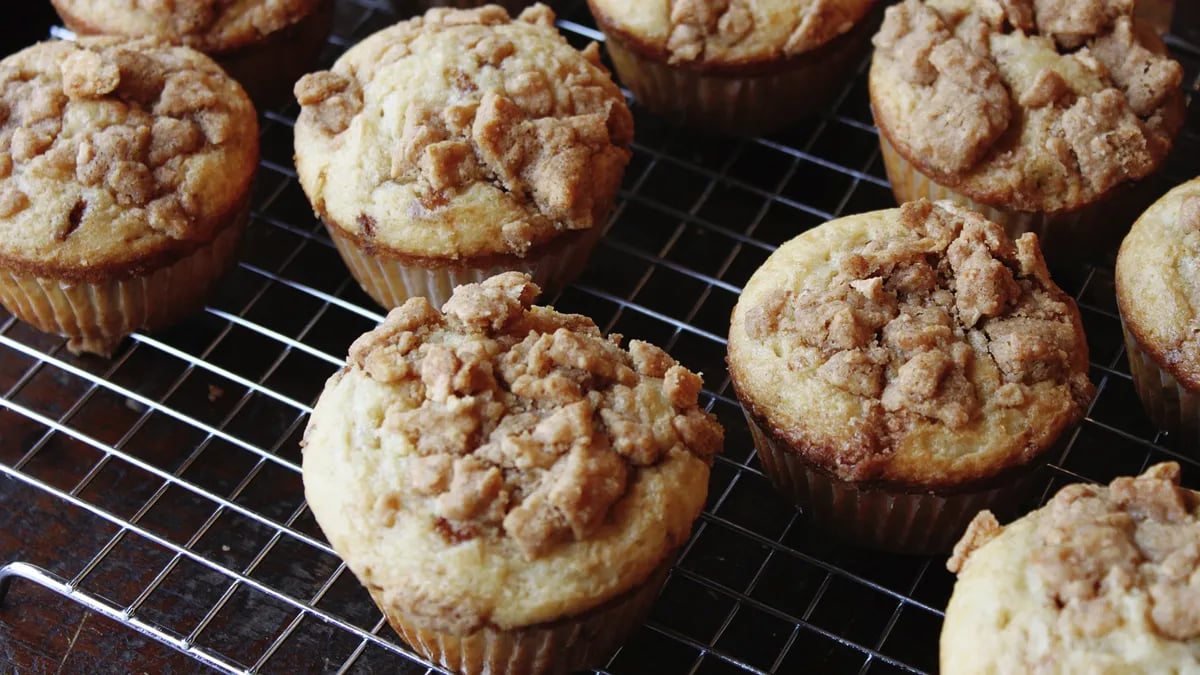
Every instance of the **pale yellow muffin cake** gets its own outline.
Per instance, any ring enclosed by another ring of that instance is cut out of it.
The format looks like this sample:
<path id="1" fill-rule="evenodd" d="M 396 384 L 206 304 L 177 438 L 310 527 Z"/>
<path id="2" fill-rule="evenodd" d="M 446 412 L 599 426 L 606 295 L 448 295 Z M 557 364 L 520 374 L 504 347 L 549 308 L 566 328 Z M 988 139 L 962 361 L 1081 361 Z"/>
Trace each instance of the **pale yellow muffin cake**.
<path id="1" fill-rule="evenodd" d="M 953 203 L 919 201 L 894 209 L 848 216 L 811 229 L 780 247 L 750 278 L 733 312 L 727 358 L 734 388 L 744 408 L 767 476 L 784 494 L 798 501 L 816 523 L 861 544 L 907 552 L 947 550 L 977 510 L 989 504 L 1010 508 L 1039 465 L 1082 417 L 1095 389 L 1087 378 L 1087 347 L 1076 305 L 1051 281 L 1033 234 L 1011 241 L 999 226 Z"/>
<path id="2" fill-rule="evenodd" d="M 887 10 L 882 27 L 874 39 L 876 49 L 869 75 L 872 111 L 879 129 L 884 161 L 898 202 L 919 198 L 954 199 L 1005 225 L 1013 236 L 1025 231 L 1038 232 L 1048 257 L 1078 251 L 1092 241 L 1102 244 L 1117 233 L 1105 231 L 1110 222 L 1120 223 L 1122 211 L 1140 211 L 1146 203 L 1133 187 L 1161 166 L 1183 122 L 1182 67 L 1168 56 L 1158 36 L 1131 18 L 1132 0 L 1014 0 L 1007 2 L 952 0 L 907 0 Z"/>
<path id="3" fill-rule="evenodd" d="M 251 184 L 259 157 L 255 109 L 240 86 L 207 57 L 191 49 L 147 40 L 128 41 L 120 38 L 84 38 L 76 42 L 42 42 L 0 61 L 0 302 L 15 315 L 45 331 L 68 335 L 71 350 L 107 354 L 132 330 L 160 328 L 197 309 L 211 285 L 231 263 L 247 217 Z"/>
<path id="4" fill-rule="evenodd" d="M 621 82 L 631 90 L 638 101 L 659 114 L 688 125 L 733 134 L 752 134 L 774 130 L 795 122 L 819 108 L 846 82 L 848 72 L 864 49 L 870 30 L 868 15 L 875 0 L 587 0 L 594 18 L 607 37 L 606 46 Z"/>
<path id="5" fill-rule="evenodd" d="M 194 48 L 211 56 L 242 84 L 259 105 L 275 105 L 286 100 L 295 81 L 313 66 L 331 27 L 334 0 L 51 0 L 68 28 L 82 35 L 106 34 L 132 37 L 155 37 Z"/>
<path id="6" fill-rule="evenodd" d="M 1183 451 L 1195 454 L 1200 437 L 1200 343 L 1196 340 L 1200 317 L 1200 221 L 1200 177 L 1173 189 L 1150 207 L 1135 223 L 1121 246 L 1115 269 L 1117 299 L 1124 327 L 1128 358 L 1135 385 L 1148 413 L 1160 428 L 1171 432 L 1172 441 Z"/>
<path id="7" fill-rule="evenodd" d="M 446 301 L 455 285 L 479 280 L 504 269 L 527 271 L 544 287 L 556 290 L 578 274 L 606 222 L 630 156 L 632 118 L 621 94 L 601 64 L 595 45 L 578 52 L 555 30 L 553 12 L 538 4 L 513 19 L 498 5 L 474 10 L 435 9 L 372 35 L 344 54 L 331 70 L 307 75 L 296 84 L 296 95 L 303 107 L 295 128 L 296 161 L 300 182 L 355 278 L 379 304 L 392 308 L 413 295 L 426 295 L 436 305 Z"/>
<path id="8" fill-rule="evenodd" d="M 704 504 L 711 461 L 724 440 L 721 426 L 697 405 L 702 380 L 656 347 L 635 340 L 622 350 L 619 337 L 603 338 L 591 319 L 530 305 L 539 290 L 526 275 L 509 272 L 457 289 L 440 314 L 424 297 L 412 298 L 352 345 L 347 366 L 328 381 L 311 417 L 304 439 L 303 474 L 308 505 L 331 543 L 413 649 L 459 673 L 564 673 L 606 657 L 643 618 Z"/>
<path id="9" fill-rule="evenodd" d="M 978 515 L 947 566 L 959 576 L 946 611 L 940 642 L 940 671 L 945 675 L 1024 673 L 1111 675 L 1174 673 L 1180 675 L 1200 674 L 1200 493 L 1180 487 L 1180 467 L 1172 462 L 1150 467 L 1141 477 L 1119 477 L 1108 486 L 1076 484 L 1063 488 L 1046 506 L 1002 528 L 990 512 Z"/>

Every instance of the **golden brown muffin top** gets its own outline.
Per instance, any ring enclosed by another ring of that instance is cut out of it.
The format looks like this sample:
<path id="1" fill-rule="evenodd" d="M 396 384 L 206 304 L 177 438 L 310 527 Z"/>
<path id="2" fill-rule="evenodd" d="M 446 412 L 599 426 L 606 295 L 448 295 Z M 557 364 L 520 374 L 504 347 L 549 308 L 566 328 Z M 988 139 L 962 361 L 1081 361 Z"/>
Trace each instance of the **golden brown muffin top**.
<path id="1" fill-rule="evenodd" d="M 986 664 L 1001 673 L 1027 670 L 1051 654 L 1063 672 L 1190 672 L 1200 665 L 1200 494 L 1180 487 L 1180 465 L 1172 462 L 1154 465 L 1139 477 L 1119 477 L 1106 486 L 1079 484 L 1064 487 L 1045 507 L 1003 528 L 988 511 L 980 512 L 956 548 L 947 568 L 961 576 L 946 617 L 949 635 L 943 634 L 943 672 L 960 672 L 953 666 Z M 952 638 L 963 634 L 989 637 L 972 645 L 973 652 L 957 652 L 948 663 L 946 652 Z"/>
<path id="2" fill-rule="evenodd" d="M 926 0 L 908 0 L 887 10 L 882 28 L 874 39 L 876 50 L 871 71 L 872 104 L 879 129 L 898 151 L 925 173 L 981 202 L 1032 211 L 1068 210 L 1092 201 L 1124 182 L 1138 180 L 1154 170 L 1165 157 L 1182 122 L 1182 68 L 1167 56 L 1159 38 L 1132 22 L 1132 0 Z"/>
<path id="3" fill-rule="evenodd" d="M 131 265 L 152 265 L 159 255 L 176 255 L 213 238 L 215 231 L 244 202 L 257 162 L 257 121 L 254 109 L 239 85 L 206 56 L 190 49 L 146 40 L 128 41 L 122 38 L 87 38 L 74 42 L 46 42 L 31 47 L 0 61 L 0 253 L 9 265 L 29 271 L 81 279 L 100 276 Z"/>
<path id="4" fill-rule="evenodd" d="M 488 620 L 508 625 L 549 620 L 577 601 L 598 604 L 638 583 L 684 540 L 703 503 L 709 464 L 724 442 L 721 426 L 697 404 L 702 380 L 656 347 L 636 340 L 621 350 L 619 336 L 603 337 L 591 319 L 530 305 L 539 290 L 526 275 L 512 272 L 458 288 L 440 314 L 423 298 L 412 298 L 352 345 L 347 368 L 330 379 L 305 434 L 305 483 L 313 511 L 333 544 L 365 583 L 389 589 L 389 598 L 444 629 L 466 633 Z M 547 584 L 557 577 L 564 582 L 522 597 L 511 597 L 514 587 Z M 425 568 L 428 555 L 455 569 L 440 576 Z M 427 596 L 426 585 L 437 585 L 447 608 Z M 575 597 L 583 586 L 596 588 L 600 597 Z"/>
<path id="5" fill-rule="evenodd" d="M 321 0 L 52 0 L 57 10 L 73 24 L 89 27 L 88 32 L 137 37 L 156 37 L 212 54 L 218 54 L 253 43 L 268 35 L 298 22 L 310 14 Z"/>
<path id="6" fill-rule="evenodd" d="M 846 32 L 863 19 L 873 4 L 873 0 L 588 0 L 594 15 L 603 29 L 616 34 L 638 50 L 666 60 L 670 63 L 721 67 L 750 65 L 782 60 L 814 50 Z"/>
<path id="7" fill-rule="evenodd" d="M 595 45 L 576 52 L 553 27 L 554 14 L 543 5 L 534 5 L 514 20 L 498 5 L 471 10 L 437 9 L 374 34 L 343 55 L 331 70 L 306 75 L 294 91 L 303 108 L 296 127 L 296 159 L 301 182 L 319 216 L 371 246 L 381 246 L 403 255 L 454 259 L 499 254 L 523 255 L 565 231 L 595 228 L 611 206 L 630 155 L 632 117 L 618 88 L 601 65 Z"/>
<path id="8" fill-rule="evenodd" d="M 1115 270 L 1117 299 L 1127 328 L 1135 335 L 1141 348 L 1152 356 L 1158 365 L 1191 390 L 1200 389 L 1200 340 L 1197 329 L 1200 325 L 1200 253 L 1200 177 L 1174 188 L 1152 205 L 1135 223 L 1122 243 Z"/>
<path id="9" fill-rule="evenodd" d="M 1033 233 L 1012 242 L 999 226 L 968 210 L 920 200 L 892 210 L 834 220 L 785 244 L 753 275 L 735 309 L 730 340 L 730 367 L 741 400 L 780 435 L 799 446 L 807 457 L 846 479 L 950 483 L 981 477 L 1007 464 L 1022 464 L 1053 441 L 1057 432 L 1080 418 L 1094 390 L 1087 378 L 1087 349 L 1075 304 L 1050 279 Z M 1009 424 L 1038 427 L 1035 433 L 1023 428 L 1010 436 Z M 1035 426 L 1026 418 L 1042 418 Z"/>

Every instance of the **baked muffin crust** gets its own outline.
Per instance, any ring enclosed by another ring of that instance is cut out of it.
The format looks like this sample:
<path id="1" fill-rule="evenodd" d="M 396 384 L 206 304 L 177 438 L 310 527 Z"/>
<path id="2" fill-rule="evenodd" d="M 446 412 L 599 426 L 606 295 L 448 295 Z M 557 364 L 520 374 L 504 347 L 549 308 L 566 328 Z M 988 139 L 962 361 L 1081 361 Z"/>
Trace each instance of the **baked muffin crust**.
<path id="1" fill-rule="evenodd" d="M 257 165 L 257 122 L 253 106 L 239 86 L 208 58 L 188 48 L 170 46 L 150 40 L 129 41 L 108 37 L 38 44 L 5 59 L 0 68 L 0 257 L 10 269 L 65 280 L 94 280 L 131 275 L 169 263 L 215 237 L 241 206 Z"/>
<path id="2" fill-rule="evenodd" d="M 1067 211 L 1090 203 L 1126 182 L 1139 180 L 1161 165 L 1183 120 L 1182 68 L 1165 54 L 1165 49 L 1153 32 L 1134 24 L 1130 0 L 1024 0 L 973 2 L 958 0 L 907 0 L 887 10 L 884 23 L 874 40 L 876 51 L 871 67 L 872 109 L 882 135 L 903 157 L 942 184 L 985 204 L 1000 204 L 1023 211 Z"/>
<path id="3" fill-rule="evenodd" d="M 430 629 L 464 636 L 487 624 L 506 629 L 550 621 L 583 612 L 636 587 L 685 540 L 704 503 L 710 458 L 722 448 L 722 428 L 696 405 L 702 381 L 655 346 L 632 340 L 627 351 L 618 348 L 619 337 L 604 339 L 591 319 L 530 305 L 538 290 L 525 274 L 507 273 L 458 289 L 440 314 L 421 296 L 392 311 L 382 325 L 354 342 L 347 367 L 330 379 L 305 434 L 305 492 L 323 530 L 357 576 L 400 615 L 417 617 Z"/>
<path id="4" fill-rule="evenodd" d="M 322 0 L 116 0 L 53 0 L 61 15 L 70 16 L 73 24 L 97 27 L 96 32 L 124 35 L 130 37 L 155 36 L 208 53 L 218 54 L 256 42 L 265 36 L 297 23 L 309 15 Z"/>
<path id="5" fill-rule="evenodd" d="M 553 12 L 538 4 L 512 19 L 497 5 L 473 10 L 434 10 L 376 33 L 346 53 L 331 70 L 311 74 L 298 81 L 295 92 L 303 108 L 295 129 L 299 178 L 317 213 L 329 224 L 393 255 L 456 260 L 491 255 L 526 255 L 531 249 L 569 231 L 600 227 L 620 183 L 633 135 L 632 118 L 618 89 L 601 65 L 594 44 L 579 54 L 553 29 Z"/>
<path id="6" fill-rule="evenodd" d="M 772 430 L 810 461 L 845 480 L 879 481 L 930 488 L 960 486 L 1030 462 L 1081 416 L 1094 391 L 1087 377 L 1087 349 L 1076 305 L 1050 279 L 1033 234 L 1011 241 L 999 226 L 951 203 L 920 201 L 894 209 L 847 217 L 808 231 L 778 249 L 749 281 L 733 314 L 729 345 L 729 367 L 740 400 L 761 426 Z"/>
<path id="7" fill-rule="evenodd" d="M 1173 462 L 1153 466 L 1140 476 L 1116 478 L 1108 487 L 1078 484 L 1065 487 L 1045 507 L 1003 528 L 986 510 L 977 517 L 947 566 L 960 576 L 949 605 L 942 637 L 941 672 L 1193 672 L 1200 668 L 1200 506 L 1200 494 L 1180 487 L 1180 467 Z"/>
<path id="8" fill-rule="evenodd" d="M 874 0 L 589 0 L 593 13 L 606 30 L 621 36 L 624 42 L 651 56 L 657 56 L 674 65 L 687 64 L 703 67 L 742 67 L 795 56 L 817 49 L 847 31 L 864 18 Z"/>
<path id="9" fill-rule="evenodd" d="M 1149 353 L 1157 364 L 1189 388 L 1200 389 L 1200 341 L 1197 337 L 1196 328 L 1200 319 L 1200 277 L 1196 272 L 1200 263 L 1200 177 L 1176 187 L 1139 218 L 1122 244 L 1115 269 L 1117 298 L 1126 327 L 1136 337 L 1141 348 Z"/>

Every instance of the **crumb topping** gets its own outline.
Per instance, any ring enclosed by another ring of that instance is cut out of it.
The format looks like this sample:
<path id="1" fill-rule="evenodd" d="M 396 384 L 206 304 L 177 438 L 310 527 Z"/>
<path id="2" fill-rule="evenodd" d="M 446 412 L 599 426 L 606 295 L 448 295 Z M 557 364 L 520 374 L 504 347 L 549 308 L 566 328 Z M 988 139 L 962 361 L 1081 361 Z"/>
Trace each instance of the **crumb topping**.
<path id="1" fill-rule="evenodd" d="M 1132 591 L 1146 594 L 1149 602 L 1148 626 L 1162 638 L 1181 641 L 1200 639 L 1200 500 L 1194 492 L 1180 487 L 1180 468 L 1175 462 L 1155 465 L 1140 476 L 1116 478 L 1107 488 L 1090 485 L 1068 485 L 1049 502 L 1038 524 L 1031 568 L 1044 580 L 1049 599 L 1060 610 L 1059 625 L 1064 634 L 1101 637 L 1122 624 L 1122 598 Z"/>
<path id="2" fill-rule="evenodd" d="M 891 435 L 901 433 L 918 419 L 935 421 L 952 429 L 964 428 L 977 418 L 982 406 L 970 375 L 978 357 L 994 362 L 1005 382 L 994 399 L 1000 406 L 1023 406 L 1030 387 L 1044 381 L 1069 384 L 1076 399 L 1087 402 L 1092 388 L 1085 375 L 1073 366 L 1082 342 L 1071 300 L 1051 282 L 1034 235 L 1027 233 L 1013 243 L 999 226 L 972 212 L 919 200 L 900 207 L 905 236 L 873 241 L 840 257 L 838 273 L 826 287 L 797 292 L 777 290 L 747 312 L 745 330 L 753 340 L 781 339 L 794 345 L 792 368 L 813 369 L 827 384 L 869 401 L 863 457 L 840 458 L 851 473 L 865 471 L 875 457 L 889 452 Z"/>
<path id="3" fill-rule="evenodd" d="M 554 14 L 540 3 L 526 10 L 514 21 L 499 5 L 470 10 L 436 9 L 377 34 L 365 48 L 372 54 L 356 60 L 341 59 L 332 70 L 305 75 L 295 86 L 295 95 L 303 107 L 302 122 L 314 125 L 336 145 L 357 120 L 364 128 L 364 92 L 372 90 L 371 99 L 396 99 L 401 113 L 395 135 L 378 127 L 371 130 L 387 154 L 387 166 L 369 181 L 410 187 L 417 197 L 414 213 L 434 212 L 476 184 L 486 183 L 535 206 L 530 220 L 504 223 L 501 235 L 504 250 L 523 256 L 539 230 L 594 228 L 619 186 L 633 137 L 632 117 L 620 93 L 600 63 L 598 48 L 592 44 L 570 63 L 552 61 L 543 44 L 566 44 L 553 27 Z M 373 77 L 420 55 L 432 44 L 450 44 L 473 57 L 474 67 L 443 72 L 448 87 L 433 93 L 393 91 Z M 362 229 L 358 235 L 371 238 L 379 232 Z"/>
<path id="4" fill-rule="evenodd" d="M 266 2 L 254 0 L 126 0 L 115 5 L 109 0 L 54 0 L 60 10 L 102 33 L 124 35 L 132 37 L 155 36 L 210 53 L 217 53 L 235 48 L 296 23 L 308 15 L 320 0 L 271 0 Z"/>
<path id="5" fill-rule="evenodd" d="M 662 350 L 644 342 L 631 341 L 627 351 L 620 348 L 618 335 L 605 339 L 591 319 L 530 305 L 539 290 L 526 275 L 512 272 L 458 288 L 439 314 L 422 296 L 392 311 L 381 326 L 358 339 L 350 349 L 349 367 L 390 388 L 395 398 L 381 421 L 380 434 L 401 434 L 411 445 L 408 461 L 410 504 L 397 499 L 379 508 L 427 512 L 448 543 L 483 537 L 511 537 L 530 560 L 565 542 L 584 540 L 603 525 L 610 510 L 623 497 L 640 468 L 667 461 L 674 452 L 689 452 L 707 461 L 722 448 L 723 432 L 716 420 L 697 406 L 702 378 L 679 365 Z"/>
<path id="6" fill-rule="evenodd" d="M 150 40 L 127 41 L 115 38 L 83 38 L 76 42 L 41 43 L 0 63 L 0 217 L 11 218 L 29 208 L 38 196 L 25 193 L 35 181 L 77 182 L 85 188 L 78 199 L 65 206 L 59 220 L 37 226 L 50 228 L 53 241 L 66 242 L 82 229 L 108 227 L 106 217 L 92 218 L 95 203 L 110 202 L 139 214 L 149 230 L 173 240 L 206 240 L 211 234 L 202 216 L 212 209 L 195 177 L 197 157 L 231 145 L 234 124 L 253 117 L 253 108 L 242 92 L 215 63 L 188 49 L 168 47 Z"/>
<path id="7" fill-rule="evenodd" d="M 886 10 L 884 23 L 875 39 L 877 64 L 908 85 L 903 112 L 898 108 L 881 122 L 924 169 L 952 183 L 979 167 L 994 167 L 998 181 L 1012 181 L 1034 192 L 1067 192 L 1062 183 L 1072 177 L 1094 195 L 1102 193 L 1122 182 L 1146 176 L 1168 152 L 1173 135 L 1166 105 L 1178 95 L 1184 71 L 1176 61 L 1147 47 L 1150 43 L 1134 31 L 1131 0 L 989 0 L 973 4 L 969 10 L 944 0 L 907 0 Z M 1033 158 L 1048 155 L 1053 166 L 1041 167 Z"/>

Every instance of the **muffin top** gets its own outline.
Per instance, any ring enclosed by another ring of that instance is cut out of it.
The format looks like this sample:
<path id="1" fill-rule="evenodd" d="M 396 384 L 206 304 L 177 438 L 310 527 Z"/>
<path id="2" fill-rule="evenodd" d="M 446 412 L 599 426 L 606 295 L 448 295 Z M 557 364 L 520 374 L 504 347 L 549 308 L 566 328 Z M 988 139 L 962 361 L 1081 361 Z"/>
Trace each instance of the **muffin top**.
<path id="1" fill-rule="evenodd" d="M 881 481 L 927 487 L 960 485 L 1027 462 L 1050 446 L 1065 428 L 1080 418 L 1094 391 L 1087 377 L 1087 347 L 1075 303 L 1051 281 L 1033 233 L 1012 242 L 1001 227 L 949 202 L 919 202 L 830 221 L 782 245 L 751 277 L 734 309 L 729 339 L 729 369 L 740 400 L 761 425 L 790 444 L 808 460 L 846 480 Z"/>
<path id="2" fill-rule="evenodd" d="M 437 9 L 374 34 L 344 54 L 331 70 L 306 75 L 294 89 L 303 108 L 295 128 L 296 160 L 301 184 L 318 214 L 328 223 L 358 238 L 364 246 L 396 255 L 453 259 L 508 254 L 520 255 L 566 231 L 598 227 L 610 208 L 631 152 L 632 117 L 620 92 L 600 63 L 594 44 L 579 53 L 553 28 L 554 13 L 539 3 L 513 20 L 499 5 L 470 10 Z"/>
<path id="3" fill-rule="evenodd" d="M 1200 250 L 1200 177 L 1174 188 L 1153 205 L 1137 220 L 1121 246 L 1115 269 L 1117 298 L 1126 326 L 1158 364 L 1191 389 L 1200 388 Z"/>
<path id="4" fill-rule="evenodd" d="M 989 511 L 978 514 L 947 566 L 959 576 L 947 609 L 941 640 L 941 672 L 1191 673 L 1200 671 L 1200 494 L 1180 487 L 1180 467 L 1172 462 L 1153 466 L 1141 476 L 1116 478 L 1108 487 L 1078 484 L 1064 487 L 1046 506 L 1001 529 Z"/>
<path id="5" fill-rule="evenodd" d="M 927 175 L 977 201 L 1028 211 L 1067 211 L 1088 204 L 1123 183 L 1145 177 L 1163 161 L 1183 120 L 1182 71 L 1153 32 L 1131 20 L 1133 0 L 925 0 L 908 0 L 887 10 L 882 28 L 874 39 L 876 49 L 870 72 L 872 109 L 881 132 L 900 154 Z"/>
<path id="6" fill-rule="evenodd" d="M 422 297 L 410 299 L 352 345 L 347 367 L 330 378 L 305 431 L 304 482 L 310 507 L 330 541 L 362 582 L 383 598 L 382 603 L 434 630 L 465 635 L 488 623 L 504 629 L 549 621 L 590 609 L 637 586 L 685 540 L 704 503 L 711 457 L 721 449 L 724 431 L 697 403 L 702 380 L 655 347 L 635 340 L 621 350 L 618 335 L 605 339 L 590 319 L 530 305 L 539 290 L 526 275 L 512 272 L 458 288 L 440 314 Z"/>
<path id="7" fill-rule="evenodd" d="M 588 0 L 593 14 L 606 32 L 615 33 L 640 51 L 673 64 L 703 67 L 742 67 L 778 61 L 814 50 L 849 30 L 867 14 L 875 0 Z"/>
<path id="8" fill-rule="evenodd" d="M 216 55 L 259 41 L 262 37 L 292 25 L 309 15 L 322 0 L 52 0 L 58 12 L 74 26 L 87 26 L 87 32 L 137 37 L 152 36 Z"/>
<path id="9" fill-rule="evenodd" d="M 0 61 L 0 256 L 10 268 L 67 279 L 92 280 L 161 265 L 207 242 L 237 213 L 248 192 L 258 159 L 257 117 L 242 88 L 207 57 L 191 49 L 146 40 L 100 37 L 35 45 Z"/>

